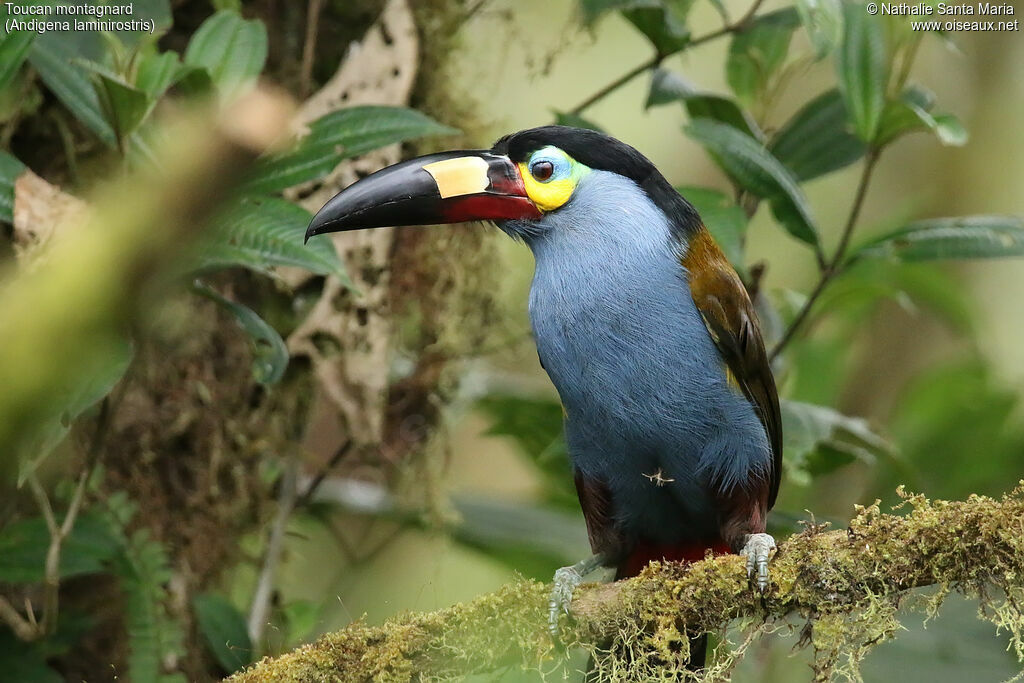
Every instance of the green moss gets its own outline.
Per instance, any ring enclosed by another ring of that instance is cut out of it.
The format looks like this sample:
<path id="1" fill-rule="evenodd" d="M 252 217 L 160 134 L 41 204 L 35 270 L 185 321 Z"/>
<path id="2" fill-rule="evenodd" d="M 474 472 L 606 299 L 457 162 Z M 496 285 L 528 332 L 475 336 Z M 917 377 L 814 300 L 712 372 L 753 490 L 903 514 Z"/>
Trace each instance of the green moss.
<path id="1" fill-rule="evenodd" d="M 598 674 L 606 680 L 726 680 L 736 661 L 760 636 L 786 627 L 774 618 L 795 614 L 807 622 L 798 646 L 813 648 L 815 680 L 860 680 L 859 664 L 874 646 L 898 635 L 897 610 L 911 608 L 933 617 L 951 590 L 979 599 L 981 616 L 1009 634 L 1016 655 L 1024 661 L 1024 486 L 999 500 L 974 495 L 965 502 L 932 501 L 905 493 L 898 514 L 882 514 L 877 504 L 859 509 L 847 530 L 828 532 L 815 525 L 783 542 L 772 566 L 772 588 L 765 597 L 754 593 L 745 580 L 743 561 L 735 556 L 711 558 L 687 567 L 672 563 L 652 564 L 637 578 L 615 584 L 582 586 L 573 604 L 574 620 L 564 620 L 562 638 L 567 644 L 589 650 Z M 276 660 L 268 660 L 235 677 L 235 681 L 448 680 L 513 664 L 535 671 L 550 670 L 564 659 L 546 633 L 547 585 L 522 581 L 470 602 L 433 613 L 402 615 L 377 628 L 357 624 Z M 685 671 L 688 646 L 684 633 L 723 633 L 732 620 L 739 620 L 738 642 L 723 642 L 700 675 Z M 937 584 L 940 589 L 927 599 L 905 600 L 907 589 Z"/>

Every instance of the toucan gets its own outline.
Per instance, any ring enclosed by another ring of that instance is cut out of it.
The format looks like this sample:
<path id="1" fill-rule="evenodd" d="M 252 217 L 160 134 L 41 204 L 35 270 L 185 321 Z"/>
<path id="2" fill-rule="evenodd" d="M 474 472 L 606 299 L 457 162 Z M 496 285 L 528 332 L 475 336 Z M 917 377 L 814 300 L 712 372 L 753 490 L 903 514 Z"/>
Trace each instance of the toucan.
<path id="1" fill-rule="evenodd" d="M 449 151 L 404 161 L 362 178 L 332 198 L 314 217 L 305 235 L 378 227 L 488 221 L 532 249 L 536 266 L 529 297 L 529 316 L 540 360 L 564 404 L 566 442 L 594 557 L 556 571 L 550 607 L 551 627 L 556 634 L 560 612 L 568 612 L 574 589 L 594 568 L 614 567 L 616 580 L 637 575 L 651 560 L 697 561 L 710 552 L 745 554 L 748 575 L 762 592 L 769 586 L 768 561 L 777 546 L 766 530 L 766 516 L 778 494 L 781 473 L 782 433 L 777 391 L 754 307 L 743 284 L 694 209 L 645 156 L 629 145 L 595 130 L 546 125 L 501 137 L 490 150 Z M 706 635 L 690 638 L 690 666 L 704 662 Z"/>

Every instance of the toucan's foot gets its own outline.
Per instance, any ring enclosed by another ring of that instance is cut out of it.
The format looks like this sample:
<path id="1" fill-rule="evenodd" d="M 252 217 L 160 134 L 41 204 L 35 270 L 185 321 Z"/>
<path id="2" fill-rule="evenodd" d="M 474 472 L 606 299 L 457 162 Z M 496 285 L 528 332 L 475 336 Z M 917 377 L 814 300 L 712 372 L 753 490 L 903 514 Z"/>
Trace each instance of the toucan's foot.
<path id="1" fill-rule="evenodd" d="M 768 562 L 771 555 L 776 549 L 776 543 L 771 535 L 764 533 L 746 535 L 745 544 L 739 555 L 746 557 L 747 575 L 751 580 L 755 580 L 757 587 L 762 593 L 766 591 L 769 585 Z"/>
<path id="2" fill-rule="evenodd" d="M 601 565 L 603 561 L 602 556 L 593 556 L 574 565 L 560 568 L 554 573 L 553 584 L 549 602 L 549 630 L 553 638 L 557 638 L 559 633 L 559 620 L 561 613 L 569 614 L 569 610 L 575 589 L 583 582 L 585 576 Z"/>

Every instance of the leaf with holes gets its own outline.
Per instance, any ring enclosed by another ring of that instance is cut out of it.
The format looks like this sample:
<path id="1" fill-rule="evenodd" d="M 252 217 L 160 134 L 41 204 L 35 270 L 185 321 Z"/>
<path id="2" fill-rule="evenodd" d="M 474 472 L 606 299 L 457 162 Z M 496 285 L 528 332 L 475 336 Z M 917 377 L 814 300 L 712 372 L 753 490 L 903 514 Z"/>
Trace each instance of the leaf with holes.
<path id="1" fill-rule="evenodd" d="M 757 196 L 770 200 L 774 216 L 790 234 L 809 245 L 815 246 L 819 244 L 818 233 L 805 198 L 796 178 L 774 157 L 754 139 L 731 126 L 707 119 L 696 119 L 684 128 L 689 136 L 704 146 L 709 153 L 739 186 Z"/>
<path id="2" fill-rule="evenodd" d="M 1016 216 L 991 216 L 981 215 L 951 218 L 940 218 L 917 221 L 898 231 L 874 240 L 858 249 L 851 259 L 868 258 L 888 258 L 906 262 L 951 259 L 996 258 L 1019 257 L 1024 256 L 1024 219 Z"/>
<path id="3" fill-rule="evenodd" d="M 791 171 L 799 181 L 807 181 L 853 164 L 865 154 L 867 145 L 847 130 L 847 114 L 843 98 L 837 90 L 829 90 L 807 104 L 790 119 L 775 137 L 769 147 L 769 151 Z"/>
<path id="4" fill-rule="evenodd" d="M 459 132 L 435 121 L 422 113 L 407 108 L 378 106 L 358 106 L 332 112 L 312 123 L 309 132 L 292 151 L 263 159 L 257 163 L 244 187 L 251 192 L 273 193 L 301 183 L 319 178 L 333 170 L 341 161 L 392 144 L 433 135 L 449 135 Z"/>
<path id="5" fill-rule="evenodd" d="M 240 266 L 265 274 L 272 274 L 272 268 L 278 266 L 299 267 L 321 275 L 334 275 L 347 285 L 352 286 L 330 239 L 313 239 L 304 244 L 305 231 L 312 217 L 308 211 L 283 199 L 268 197 L 250 197 L 242 200 L 214 221 L 210 237 L 200 245 L 196 270 L 204 270 Z"/>

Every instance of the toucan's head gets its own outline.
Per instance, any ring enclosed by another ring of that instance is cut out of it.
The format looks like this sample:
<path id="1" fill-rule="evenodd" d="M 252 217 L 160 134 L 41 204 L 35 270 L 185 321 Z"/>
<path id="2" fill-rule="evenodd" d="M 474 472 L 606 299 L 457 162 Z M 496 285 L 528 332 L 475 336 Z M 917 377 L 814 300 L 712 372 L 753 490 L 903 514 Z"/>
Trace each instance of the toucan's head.
<path id="1" fill-rule="evenodd" d="M 620 182 L 643 191 L 647 198 L 667 216 L 674 230 L 684 232 L 699 225 L 699 218 L 647 158 L 630 146 L 597 131 L 560 126 L 546 126 L 522 131 L 500 138 L 490 150 L 466 150 L 437 153 L 401 162 L 361 179 L 335 196 L 313 217 L 305 238 L 322 233 L 388 226 L 440 224 L 481 220 L 492 220 L 507 233 L 529 240 L 565 222 L 553 219 L 571 212 L 584 213 L 592 207 L 578 205 L 586 187 L 600 194 L 599 183 Z"/>

